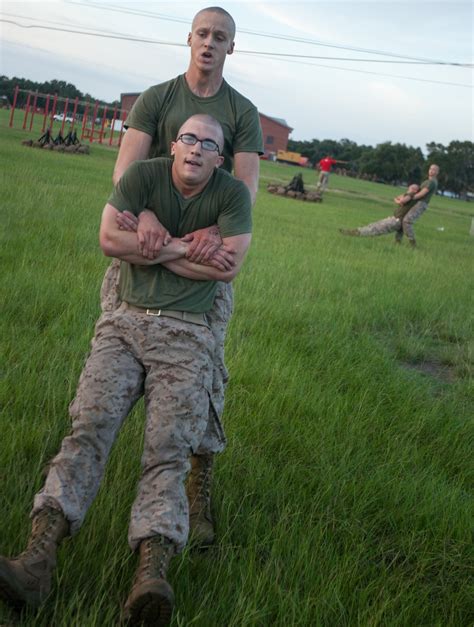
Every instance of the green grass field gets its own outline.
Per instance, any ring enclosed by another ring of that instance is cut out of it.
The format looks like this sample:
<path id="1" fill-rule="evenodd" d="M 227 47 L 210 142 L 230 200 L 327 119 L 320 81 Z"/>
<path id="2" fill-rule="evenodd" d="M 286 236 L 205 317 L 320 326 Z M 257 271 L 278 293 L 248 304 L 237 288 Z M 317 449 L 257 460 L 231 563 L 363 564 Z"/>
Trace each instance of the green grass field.
<path id="1" fill-rule="evenodd" d="M 364 239 L 341 237 L 338 227 L 354 227 L 390 214 L 395 188 L 334 176 L 321 205 L 268 195 L 265 185 L 271 181 L 289 181 L 295 171 L 292 167 L 262 162 L 260 191 L 254 213 L 254 239 L 246 264 L 235 284 L 236 310 L 228 333 L 227 360 L 231 378 L 226 399 L 225 422 L 229 443 L 217 464 L 214 502 L 219 541 L 207 554 L 187 550 L 173 562 L 170 579 L 177 597 L 173 625 L 206 627 L 277 626 L 466 626 L 474 624 L 472 529 L 473 511 L 473 237 L 469 235 L 473 205 L 437 197 L 415 228 L 420 248 L 395 247 L 391 236 Z M 19 142 L 31 134 L 6 128 L 7 113 L 1 112 L 0 140 L 1 214 L 1 346 L 0 553 L 11 555 L 23 549 L 29 529 L 28 515 L 34 493 L 41 487 L 43 469 L 69 430 L 68 404 L 72 397 L 99 311 L 99 288 L 107 262 L 98 248 L 98 224 L 109 192 L 116 151 L 93 145 L 90 157 L 24 148 Z M 109 626 L 118 624 L 120 608 L 128 593 L 136 562 L 127 545 L 127 522 L 139 472 L 144 412 L 141 405 L 130 415 L 114 449 L 103 486 L 80 533 L 63 544 L 52 594 L 38 613 L 26 611 L 18 618 L 0 603 L 0 625 Z M 315 185 L 316 173 L 303 171 L 305 184 Z"/>

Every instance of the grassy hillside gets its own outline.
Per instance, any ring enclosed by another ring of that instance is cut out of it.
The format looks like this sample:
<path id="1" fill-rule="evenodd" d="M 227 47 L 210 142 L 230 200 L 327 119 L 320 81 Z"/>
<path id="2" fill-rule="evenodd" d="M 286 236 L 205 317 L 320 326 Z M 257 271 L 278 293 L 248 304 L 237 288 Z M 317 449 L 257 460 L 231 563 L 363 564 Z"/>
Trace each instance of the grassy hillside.
<path id="1" fill-rule="evenodd" d="M 474 623 L 472 576 L 473 465 L 473 239 L 469 234 L 472 205 L 437 197 L 415 228 L 420 248 L 395 247 L 390 236 L 362 239 L 341 237 L 337 228 L 357 226 L 390 214 L 396 188 L 332 175 L 323 203 L 315 204 L 272 196 L 265 191 L 268 181 L 290 181 L 295 168 L 263 162 L 252 249 L 235 286 L 236 308 L 228 335 L 227 358 L 231 379 L 226 398 L 225 424 L 230 444 L 217 463 L 214 504 L 220 541 L 205 555 L 188 550 L 173 562 L 170 577 L 178 600 L 173 625 L 219 626 L 468 625 Z M 90 156 L 62 154 L 23 147 L 20 142 L 28 133 L 7 129 L 3 115 L 0 130 L 1 226 L 1 408 L 0 490 L 2 506 L 0 554 L 13 554 L 23 548 L 29 528 L 28 514 L 34 493 L 42 485 L 42 470 L 70 429 L 67 413 L 99 311 L 98 292 L 107 261 L 98 250 L 97 234 L 101 211 L 110 191 L 115 151 L 94 145 Z M 140 404 L 126 422 L 112 454 L 104 484 L 81 532 L 62 547 L 53 593 L 39 613 L 26 612 L 18 619 L 0 603 L 0 624 L 91 626 L 116 625 L 136 567 L 127 545 L 127 522 L 139 472 L 144 410 Z M 316 185 L 316 173 L 303 171 L 306 185 Z"/>

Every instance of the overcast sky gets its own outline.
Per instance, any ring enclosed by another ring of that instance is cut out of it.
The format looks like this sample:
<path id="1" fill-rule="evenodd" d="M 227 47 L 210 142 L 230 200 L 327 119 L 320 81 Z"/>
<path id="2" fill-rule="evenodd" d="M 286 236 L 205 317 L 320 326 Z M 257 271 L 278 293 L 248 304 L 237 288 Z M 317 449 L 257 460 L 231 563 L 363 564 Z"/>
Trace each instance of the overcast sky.
<path id="1" fill-rule="evenodd" d="M 290 137 L 299 140 L 348 138 L 357 142 L 374 145 L 385 141 L 400 142 L 425 148 L 426 142 L 435 141 L 446 144 L 454 139 L 474 141 L 473 68 L 405 63 L 413 60 L 473 64 L 473 2 L 413 0 L 406 2 L 324 0 L 259 2 L 255 1 L 218 3 L 235 17 L 237 25 L 235 53 L 227 58 L 224 74 L 230 84 L 252 100 L 262 113 L 284 119 L 294 129 Z M 106 100 L 118 99 L 122 92 L 141 91 L 148 86 L 171 78 L 186 71 L 190 50 L 185 46 L 156 43 L 185 44 L 192 18 L 207 2 L 142 2 L 98 1 L 11 2 L 4 0 L 0 3 L 2 44 L 0 73 L 39 81 L 59 79 L 74 83 L 81 91 Z M 147 43 L 64 32 L 58 29 L 99 31 L 155 41 Z M 277 54 L 340 58 L 327 59 L 273 56 Z M 46 25 L 49 29 L 18 27 Z M 247 53 L 265 52 L 273 57 Z M 376 52 L 399 56 L 382 56 Z"/>

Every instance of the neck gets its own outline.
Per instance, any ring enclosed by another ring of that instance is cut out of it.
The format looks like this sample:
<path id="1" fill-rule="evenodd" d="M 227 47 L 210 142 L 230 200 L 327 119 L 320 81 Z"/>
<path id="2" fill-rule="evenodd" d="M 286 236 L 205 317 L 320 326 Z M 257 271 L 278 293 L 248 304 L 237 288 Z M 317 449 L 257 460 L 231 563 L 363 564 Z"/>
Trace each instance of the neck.
<path id="1" fill-rule="evenodd" d="M 219 90 L 223 81 L 223 76 L 221 71 L 217 73 L 211 74 L 205 73 L 190 65 L 185 75 L 186 82 L 191 91 L 196 95 L 200 97 L 210 97 L 215 95 Z"/>

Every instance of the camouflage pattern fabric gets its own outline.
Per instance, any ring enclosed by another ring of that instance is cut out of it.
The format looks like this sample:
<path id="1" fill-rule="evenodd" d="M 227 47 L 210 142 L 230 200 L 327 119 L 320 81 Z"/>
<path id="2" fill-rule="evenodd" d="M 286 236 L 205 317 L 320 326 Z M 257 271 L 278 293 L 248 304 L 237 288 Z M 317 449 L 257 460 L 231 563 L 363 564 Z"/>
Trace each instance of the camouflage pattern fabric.
<path id="1" fill-rule="evenodd" d="M 214 341 L 212 385 L 210 397 L 211 401 L 211 411 L 212 415 L 208 423 L 208 429 L 197 451 L 198 455 L 214 454 L 222 451 L 226 444 L 226 439 L 221 421 L 224 409 L 225 390 L 229 379 L 229 374 L 225 365 L 224 354 L 224 346 L 227 326 L 233 312 L 233 289 L 230 283 L 219 282 L 213 307 L 206 315 Z"/>
<path id="2" fill-rule="evenodd" d="M 209 394 L 212 386 L 214 339 L 208 327 L 170 318 L 152 316 L 130 310 L 124 302 L 117 310 L 102 314 L 97 323 L 90 354 L 81 375 L 75 399 L 71 402 L 72 434 L 64 438 L 59 454 L 52 460 L 44 488 L 36 495 L 32 515 L 47 506 L 61 509 L 70 523 L 72 534 L 78 530 L 98 490 L 112 445 L 125 418 L 141 395 L 145 397 L 146 423 L 142 461 L 142 472 L 132 510 L 129 531 L 129 544 L 134 551 L 143 539 L 160 534 L 174 542 L 180 551 L 186 542 L 188 534 L 188 505 L 183 483 L 190 467 L 188 456 L 198 450 L 201 442 L 210 429 Z"/>
<path id="3" fill-rule="evenodd" d="M 120 267 L 121 261 L 115 257 L 105 272 L 101 287 L 100 298 L 101 308 L 103 312 L 111 312 L 116 310 L 120 306 L 121 302 L 119 290 Z"/>
<path id="4" fill-rule="evenodd" d="M 377 236 L 400 230 L 401 228 L 401 220 L 393 216 L 388 217 L 383 219 L 365 226 L 357 228 L 360 236 Z"/>
<path id="5" fill-rule="evenodd" d="M 206 314 L 214 339 L 215 351 L 213 359 L 213 380 L 211 393 L 212 409 L 217 416 L 219 421 L 222 417 L 224 406 L 224 394 L 229 378 L 224 359 L 224 346 L 227 327 L 233 311 L 233 289 L 231 284 L 219 281 L 213 308 Z M 103 312 L 112 312 L 120 306 L 121 302 L 119 290 L 120 260 L 114 258 L 105 273 L 101 288 L 101 307 Z M 203 441 L 199 454 L 214 453 L 222 449 L 225 439 L 223 432 L 212 435 Z"/>
<path id="6" fill-rule="evenodd" d="M 415 242 L 415 236 L 413 226 L 414 224 L 421 216 L 426 210 L 429 204 L 421 200 L 416 203 L 404 216 L 402 222 L 402 230 L 397 233 L 396 238 L 399 242 L 402 238 L 404 234 L 410 241 Z"/>

